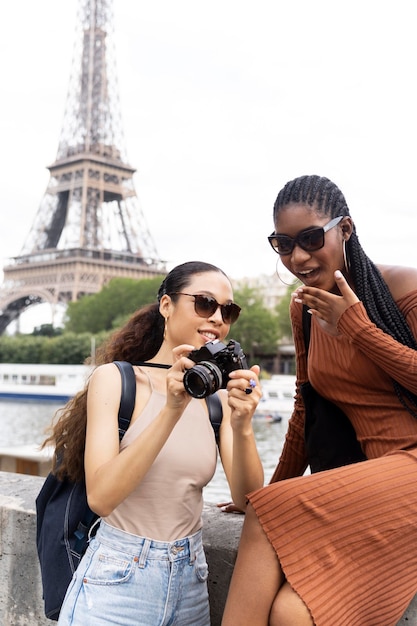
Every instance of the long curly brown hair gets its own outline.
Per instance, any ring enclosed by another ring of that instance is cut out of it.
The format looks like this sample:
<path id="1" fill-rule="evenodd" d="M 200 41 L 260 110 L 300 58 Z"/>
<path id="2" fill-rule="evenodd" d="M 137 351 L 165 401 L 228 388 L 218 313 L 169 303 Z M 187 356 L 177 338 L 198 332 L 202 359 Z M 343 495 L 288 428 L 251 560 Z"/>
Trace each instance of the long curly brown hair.
<path id="1" fill-rule="evenodd" d="M 164 319 L 159 310 L 159 301 L 164 294 L 170 294 L 173 301 L 177 299 L 175 292 L 180 292 L 186 289 L 194 275 L 214 271 L 224 274 L 218 267 L 207 263 L 195 261 L 185 263 L 176 267 L 166 276 L 159 289 L 156 302 L 141 308 L 133 314 L 124 326 L 113 333 L 107 341 L 96 351 L 95 366 L 119 360 L 133 363 L 152 359 L 161 347 L 164 331 Z M 67 478 L 75 483 L 84 480 L 84 456 L 86 435 L 88 379 L 83 389 L 76 394 L 62 409 L 58 410 L 50 429 L 50 434 L 44 442 L 43 447 L 50 445 L 56 449 L 53 458 L 53 471 L 60 480 Z"/>

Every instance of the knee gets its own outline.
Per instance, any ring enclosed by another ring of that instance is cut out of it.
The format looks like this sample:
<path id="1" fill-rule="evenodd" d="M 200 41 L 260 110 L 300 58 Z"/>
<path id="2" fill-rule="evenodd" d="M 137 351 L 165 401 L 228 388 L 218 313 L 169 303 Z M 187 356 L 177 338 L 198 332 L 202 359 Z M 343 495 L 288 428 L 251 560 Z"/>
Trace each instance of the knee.
<path id="1" fill-rule="evenodd" d="M 300 597 L 291 587 L 286 581 L 276 596 L 272 606 L 270 615 L 269 626 L 314 626 L 309 610 Z"/>

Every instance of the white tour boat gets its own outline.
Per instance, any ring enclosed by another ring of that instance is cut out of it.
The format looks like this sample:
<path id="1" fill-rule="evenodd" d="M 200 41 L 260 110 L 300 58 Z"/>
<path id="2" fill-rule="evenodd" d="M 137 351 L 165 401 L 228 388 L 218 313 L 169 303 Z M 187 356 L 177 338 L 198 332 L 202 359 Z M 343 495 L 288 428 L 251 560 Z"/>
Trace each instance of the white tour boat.
<path id="1" fill-rule="evenodd" d="M 64 403 L 82 389 L 92 367 L 86 365 L 22 364 L 16 364 L 0 363 L 0 399 L 23 400 L 49 400 Z"/>

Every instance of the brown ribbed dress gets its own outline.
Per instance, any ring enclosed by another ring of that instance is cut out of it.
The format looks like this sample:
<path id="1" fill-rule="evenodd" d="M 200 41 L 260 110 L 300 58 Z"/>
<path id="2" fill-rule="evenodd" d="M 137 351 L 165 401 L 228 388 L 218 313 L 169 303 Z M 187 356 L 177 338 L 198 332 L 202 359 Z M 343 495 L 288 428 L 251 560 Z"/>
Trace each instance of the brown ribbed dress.
<path id="1" fill-rule="evenodd" d="M 297 388 L 307 379 L 306 360 L 301 321 L 301 305 L 292 302 L 291 313 L 297 356 L 297 386 L 295 408 L 290 421 L 282 454 L 270 485 L 248 496 L 263 528 L 276 551 L 287 580 L 309 608 L 316 626 L 395 626 L 417 591 L 417 421 L 402 405 L 393 388 L 393 378 L 417 395 L 417 352 L 400 344 L 371 323 L 361 302 L 356 304 L 341 315 L 336 336 L 325 332 L 313 317 L 308 363 L 311 383 L 320 393 L 340 406 L 350 418 L 369 461 L 302 477 L 307 465 L 304 447 L 304 408 Z M 397 301 L 413 333 L 417 338 L 417 290 Z"/>

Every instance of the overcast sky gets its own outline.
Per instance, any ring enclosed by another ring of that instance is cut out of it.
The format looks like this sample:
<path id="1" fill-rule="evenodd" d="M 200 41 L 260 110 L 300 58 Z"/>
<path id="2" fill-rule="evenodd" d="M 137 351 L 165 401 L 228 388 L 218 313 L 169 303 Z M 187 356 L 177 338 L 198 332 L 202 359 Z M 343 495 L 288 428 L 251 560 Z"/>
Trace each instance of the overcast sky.
<path id="1" fill-rule="evenodd" d="M 333 179 L 345 194 L 363 246 L 373 261 L 415 266 L 417 227 L 416 167 L 417 137 L 417 42 L 413 0 L 384 1 L 364 0 L 214 0 L 205 3 L 200 0 L 114 0 L 117 68 L 122 115 L 129 163 L 138 170 L 134 177 L 137 194 L 159 254 L 170 265 L 197 258 L 218 264 L 233 278 L 274 273 L 276 258 L 265 238 L 273 230 L 272 207 L 278 191 L 288 180 L 303 174 L 320 174 Z M 18 255 L 50 178 L 46 166 L 55 161 L 68 87 L 74 41 L 77 0 L 24 0 L 8 2 L 0 24 L 1 188 L 0 257 Z"/>

